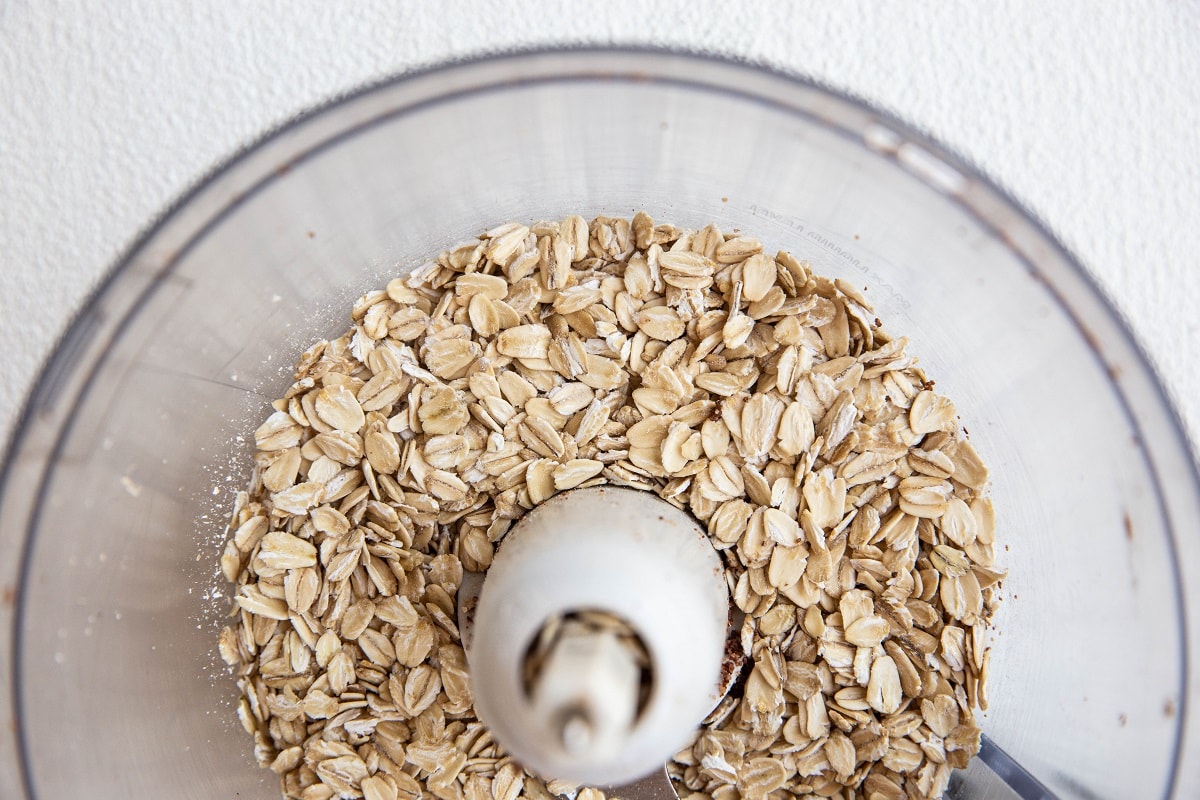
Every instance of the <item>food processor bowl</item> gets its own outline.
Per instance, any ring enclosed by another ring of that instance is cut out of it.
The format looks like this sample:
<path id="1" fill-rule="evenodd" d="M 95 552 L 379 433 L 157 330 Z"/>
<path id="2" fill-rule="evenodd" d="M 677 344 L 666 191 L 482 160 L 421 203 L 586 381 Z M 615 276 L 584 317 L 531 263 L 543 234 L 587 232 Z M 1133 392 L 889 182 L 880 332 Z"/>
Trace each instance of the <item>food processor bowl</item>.
<path id="1" fill-rule="evenodd" d="M 215 652 L 231 591 L 216 572 L 226 513 L 250 473 L 251 432 L 290 383 L 294 361 L 312 341 L 344 331 L 353 299 L 454 244 L 503 221 L 648 212 L 660 221 L 742 231 L 812 262 L 815 271 L 863 286 L 888 331 L 905 337 L 941 393 L 953 399 L 976 448 L 991 467 L 1001 562 L 1009 571 L 996 621 L 983 733 L 1062 798 L 1200 797 L 1200 750 L 1194 718 L 1200 592 L 1185 579 L 1200 567 L 1200 491 L 1188 444 L 1142 353 L 1081 268 L 1028 213 L 967 165 L 890 116 L 804 80 L 710 58 L 662 52 L 576 50 L 522 53 L 445 66 L 380 83 L 304 116 L 232 159 L 167 211 L 138 241 L 71 325 L 30 397 L 4 466 L 0 511 L 1 659 L 0 796 L 49 799 L 85 797 L 277 798 L 276 776 L 258 767 L 234 712 L 238 691 Z M 971 796 L 970 773 L 955 780 L 952 794 Z"/>

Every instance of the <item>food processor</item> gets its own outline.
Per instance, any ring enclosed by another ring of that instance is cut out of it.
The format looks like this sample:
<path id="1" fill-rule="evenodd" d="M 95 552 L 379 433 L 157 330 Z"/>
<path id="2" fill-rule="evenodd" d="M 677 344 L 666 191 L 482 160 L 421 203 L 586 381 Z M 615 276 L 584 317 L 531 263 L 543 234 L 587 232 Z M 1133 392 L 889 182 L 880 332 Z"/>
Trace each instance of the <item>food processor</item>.
<path id="1" fill-rule="evenodd" d="M 1200 732 L 1194 719 L 1200 593 L 1185 578 L 1200 565 L 1200 485 L 1186 438 L 1142 352 L 1078 263 L 1023 208 L 961 160 L 886 113 L 803 79 L 709 57 L 656 51 L 575 49 L 516 53 L 451 64 L 383 81 L 298 118 L 231 159 L 171 207 L 142 235 L 71 324 L 28 399 L 0 476 L 0 679 L 0 796 L 44 800 L 81 797 L 278 798 L 277 778 L 254 764 L 253 744 L 236 719 L 237 690 L 215 650 L 232 591 L 217 569 L 228 512 L 250 474 L 253 432 L 292 379 L 292 364 L 313 341 L 342 333 L 354 299 L 499 222 L 648 213 L 680 227 L 737 230 L 811 262 L 814 271 L 864 288 L 887 330 L 909 338 L 909 350 L 955 406 L 992 475 L 1000 564 L 1008 570 L 994 627 L 983 756 L 952 780 L 949 797 L 1188 798 L 1200 796 Z M 490 646 L 480 617 L 469 659 L 500 657 L 502 642 Z M 490 712 L 499 729 L 509 717 L 499 706 Z"/>

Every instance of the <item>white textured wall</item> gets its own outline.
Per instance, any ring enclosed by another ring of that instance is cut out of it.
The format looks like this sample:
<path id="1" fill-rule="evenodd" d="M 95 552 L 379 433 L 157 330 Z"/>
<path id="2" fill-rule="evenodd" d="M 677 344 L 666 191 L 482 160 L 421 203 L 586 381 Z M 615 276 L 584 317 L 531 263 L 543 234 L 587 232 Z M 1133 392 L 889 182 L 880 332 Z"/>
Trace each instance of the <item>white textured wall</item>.
<path id="1" fill-rule="evenodd" d="M 108 2 L 0 1 L 0 402 L 0 441 L 4 440 L 38 367 L 91 288 L 135 235 L 173 198 L 235 149 L 312 104 L 367 81 L 414 66 L 497 48 L 578 41 L 661 44 L 727 52 L 808 74 L 896 112 L 973 160 L 1049 223 L 1092 271 L 1149 349 L 1192 430 L 1200 431 L 1200 63 L 1200 5 L 1182 0 L 1013 0 L 981 2 L 721 2 L 636 0 L 388 3 L 375 0 L 340 3 L 327 0 Z"/>

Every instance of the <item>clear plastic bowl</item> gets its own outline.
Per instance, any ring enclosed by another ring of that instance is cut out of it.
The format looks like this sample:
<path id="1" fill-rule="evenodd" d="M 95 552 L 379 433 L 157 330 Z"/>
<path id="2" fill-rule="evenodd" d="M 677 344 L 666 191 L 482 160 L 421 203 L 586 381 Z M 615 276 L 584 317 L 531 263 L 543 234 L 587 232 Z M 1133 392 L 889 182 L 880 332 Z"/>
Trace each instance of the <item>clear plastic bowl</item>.
<path id="1" fill-rule="evenodd" d="M 1088 798 L 1199 797 L 1200 767 L 1193 709 L 1200 592 L 1183 579 L 1200 567 L 1198 483 L 1185 438 L 1144 359 L 1114 313 L 1070 256 L 1027 214 L 969 167 L 886 115 L 805 81 L 711 59 L 652 52 L 576 51 L 520 54 L 449 66 L 382 83 L 295 121 L 232 160 L 174 206 L 142 237 L 71 326 L 29 400 L 5 467 L 0 514 L 4 692 L 0 704 L 0 796 L 48 799 L 87 797 L 276 798 L 275 776 L 258 768 L 232 710 L 236 691 L 214 654 L 214 640 L 229 598 L 215 571 L 225 512 L 249 471 L 246 435 L 290 381 L 289 366 L 308 342 L 343 331 L 353 297 L 497 221 L 647 211 L 666 222 L 744 230 L 812 261 L 818 271 L 866 285 L 887 328 L 905 335 L 942 392 L 954 398 L 978 450 L 991 465 L 1007 578 L 992 665 L 985 733 L 1060 796 Z"/>

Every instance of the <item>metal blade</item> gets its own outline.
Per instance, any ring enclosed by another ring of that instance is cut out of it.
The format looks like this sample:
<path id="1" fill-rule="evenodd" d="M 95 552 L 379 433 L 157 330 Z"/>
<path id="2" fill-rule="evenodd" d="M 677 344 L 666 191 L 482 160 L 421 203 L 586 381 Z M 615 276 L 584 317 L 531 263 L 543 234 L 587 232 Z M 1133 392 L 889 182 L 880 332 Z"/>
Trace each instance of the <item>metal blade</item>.
<path id="1" fill-rule="evenodd" d="M 978 757 L 971 760 L 966 770 L 954 772 L 947 796 L 950 800 L 1057 800 L 1057 796 L 990 739 L 984 735 Z"/>

